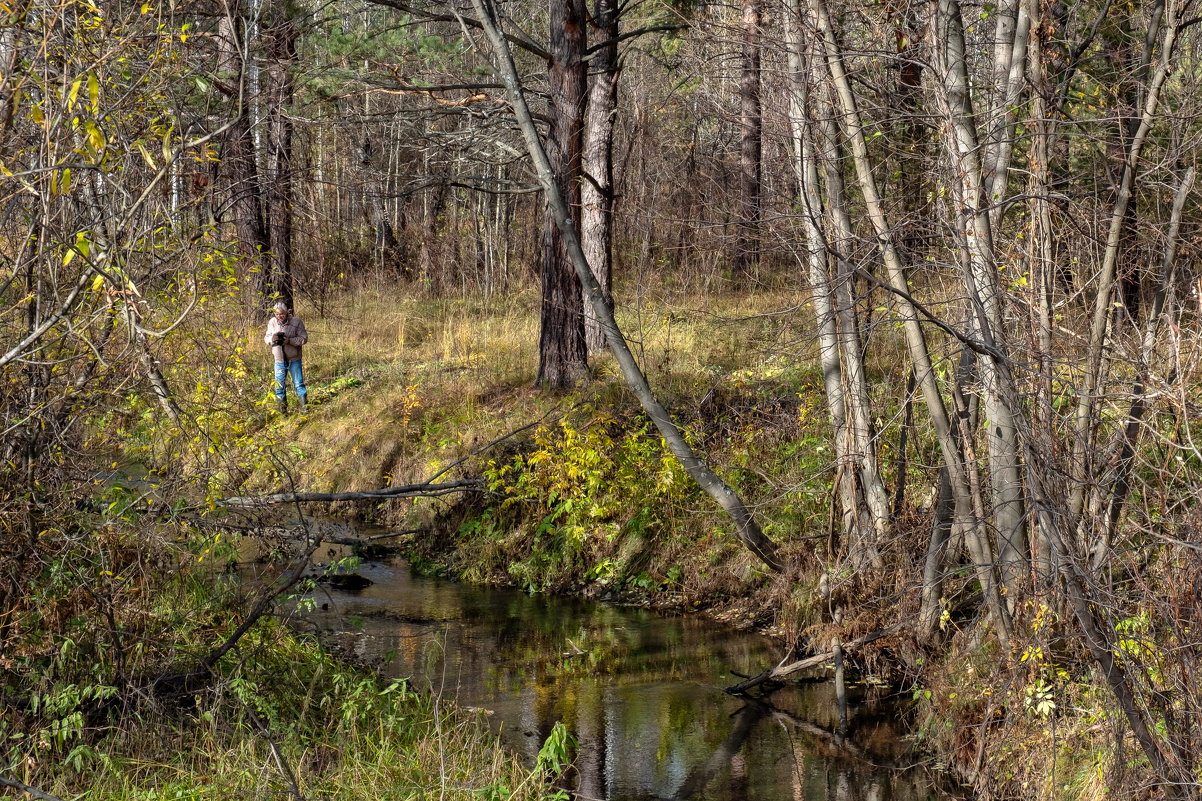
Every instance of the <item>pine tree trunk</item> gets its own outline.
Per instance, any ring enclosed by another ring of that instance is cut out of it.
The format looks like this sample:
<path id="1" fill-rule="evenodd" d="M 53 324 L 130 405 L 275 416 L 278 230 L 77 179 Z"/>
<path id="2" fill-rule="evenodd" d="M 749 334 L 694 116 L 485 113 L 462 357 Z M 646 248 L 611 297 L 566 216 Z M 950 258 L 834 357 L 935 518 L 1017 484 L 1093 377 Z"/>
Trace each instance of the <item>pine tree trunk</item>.
<path id="1" fill-rule="evenodd" d="M 296 59 L 297 28 L 288 14 L 286 0 L 274 0 L 270 11 L 271 17 L 265 36 L 267 68 L 266 73 L 267 129 L 266 152 L 266 217 L 270 259 L 267 289 L 270 296 L 279 298 L 291 308 L 293 304 L 292 247 L 292 123 L 288 116 L 294 93 L 294 81 L 290 71 Z"/>
<path id="2" fill-rule="evenodd" d="M 739 88 L 740 120 L 739 203 L 733 270 L 735 283 L 745 286 L 756 278 L 759 265 L 760 239 L 762 160 L 761 54 L 760 31 L 762 11 L 761 0 L 744 0 L 742 7 L 742 63 Z"/>
<path id="3" fill-rule="evenodd" d="M 583 124 L 587 87 L 587 66 L 585 60 L 585 8 L 583 0 L 554 0 L 550 4 L 550 54 L 551 129 L 547 141 L 548 156 L 558 184 L 563 192 L 576 230 L 580 230 Z M 587 373 L 587 354 L 581 288 L 549 203 L 544 214 L 541 275 L 542 291 L 538 383 L 552 387 L 569 387 L 581 380 Z"/>
<path id="4" fill-rule="evenodd" d="M 601 288 L 607 303 L 612 303 L 612 237 L 614 204 L 613 185 L 613 138 L 616 119 L 618 80 L 619 75 L 617 39 L 619 32 L 619 16 L 616 0 L 597 0 L 592 21 L 600 40 L 592 60 L 588 108 L 584 139 L 583 168 L 585 177 L 581 185 L 581 229 L 582 247 L 592 272 Z M 603 351 L 606 345 L 603 327 L 585 303 L 586 331 L 589 354 Z"/>

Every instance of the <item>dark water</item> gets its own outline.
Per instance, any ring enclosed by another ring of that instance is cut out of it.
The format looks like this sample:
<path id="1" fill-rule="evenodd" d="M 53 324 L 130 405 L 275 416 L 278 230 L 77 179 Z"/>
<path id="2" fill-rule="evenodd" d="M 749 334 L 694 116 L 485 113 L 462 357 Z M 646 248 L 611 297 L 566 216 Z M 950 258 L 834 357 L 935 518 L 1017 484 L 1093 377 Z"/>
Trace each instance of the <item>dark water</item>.
<path id="1" fill-rule="evenodd" d="M 853 691 L 848 739 L 838 738 L 833 685 L 814 683 L 779 690 L 767 704 L 733 697 L 722 690 L 739 679 L 731 673 L 755 674 L 779 661 L 780 645 L 765 637 L 735 632 L 697 617 L 667 617 L 643 610 L 416 577 L 403 561 L 364 562 L 358 572 L 375 583 L 361 592 L 339 592 L 322 585 L 312 596 L 317 606 L 310 619 L 328 642 L 380 665 L 385 676 L 409 677 L 418 689 L 431 688 L 463 706 L 485 708 L 506 742 L 531 762 L 556 721 L 562 721 L 580 741 L 573 789 L 581 798 L 611 801 L 688 798 L 734 801 L 915 800 L 943 798 L 926 770 L 912 768 L 901 729 L 890 721 L 890 707 L 871 699 L 865 690 Z"/>

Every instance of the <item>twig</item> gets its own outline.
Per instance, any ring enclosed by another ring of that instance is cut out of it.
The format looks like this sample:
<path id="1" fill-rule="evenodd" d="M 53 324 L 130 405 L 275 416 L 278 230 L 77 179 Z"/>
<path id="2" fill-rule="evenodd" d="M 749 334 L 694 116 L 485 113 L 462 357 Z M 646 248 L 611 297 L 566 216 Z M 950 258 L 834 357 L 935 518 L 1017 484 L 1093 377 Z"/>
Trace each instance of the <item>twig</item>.
<path id="1" fill-rule="evenodd" d="M 251 721 L 268 744 L 275 762 L 280 773 L 290 786 L 293 797 L 298 801 L 306 801 L 305 797 L 301 791 L 295 774 L 287 760 L 278 747 L 267 726 L 254 712 L 250 705 L 244 703 L 244 707 Z"/>
<path id="2" fill-rule="evenodd" d="M 222 657 L 237 644 L 237 643 L 262 616 L 267 613 L 276 598 L 293 587 L 300 580 L 310 563 L 310 558 L 320 543 L 312 542 L 305 554 L 298 559 L 296 565 L 281 585 L 273 588 L 263 595 L 247 617 L 229 637 L 226 641 L 212 651 L 202 662 L 202 667 L 206 670 L 211 670 Z"/>
<path id="3" fill-rule="evenodd" d="M 8 787 L 24 793 L 35 799 L 41 799 L 41 801 L 63 801 L 63 799 L 40 790 L 13 779 L 0 775 L 0 787 Z"/>

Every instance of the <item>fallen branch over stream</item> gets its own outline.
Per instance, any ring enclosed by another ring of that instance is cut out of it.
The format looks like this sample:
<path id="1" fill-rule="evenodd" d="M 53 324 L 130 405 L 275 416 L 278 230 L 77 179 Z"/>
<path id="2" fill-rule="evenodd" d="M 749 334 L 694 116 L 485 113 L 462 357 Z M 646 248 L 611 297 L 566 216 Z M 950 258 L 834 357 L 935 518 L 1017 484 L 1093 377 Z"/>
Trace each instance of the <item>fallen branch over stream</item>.
<path id="1" fill-rule="evenodd" d="M 832 650 L 789 663 L 784 663 L 725 689 L 731 695 L 740 695 L 765 683 L 780 680 L 800 671 L 833 663 L 836 652 Z M 895 633 L 902 628 L 903 624 L 899 623 L 890 627 L 870 633 L 841 645 L 842 651 L 845 655 L 865 645 Z"/>
<path id="2" fill-rule="evenodd" d="M 484 491 L 483 478 L 473 478 L 434 484 L 425 483 L 382 488 L 375 490 L 329 493 L 294 492 L 257 496 L 238 496 L 222 499 L 218 504 L 229 507 L 249 508 L 291 503 L 363 501 L 405 497 L 434 497 L 459 492 Z"/>

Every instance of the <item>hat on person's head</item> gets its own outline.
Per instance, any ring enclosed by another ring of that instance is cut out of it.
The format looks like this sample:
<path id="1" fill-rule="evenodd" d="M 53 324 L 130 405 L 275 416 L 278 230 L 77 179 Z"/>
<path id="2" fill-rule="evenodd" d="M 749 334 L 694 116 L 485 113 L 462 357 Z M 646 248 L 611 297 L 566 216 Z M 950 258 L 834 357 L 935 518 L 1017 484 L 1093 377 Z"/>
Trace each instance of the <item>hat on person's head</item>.
<path id="1" fill-rule="evenodd" d="M 274 311 L 289 311 L 288 307 L 286 303 L 282 301 L 279 301 L 274 304 Z"/>

